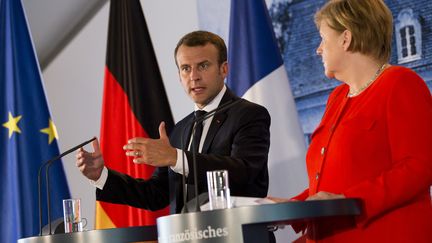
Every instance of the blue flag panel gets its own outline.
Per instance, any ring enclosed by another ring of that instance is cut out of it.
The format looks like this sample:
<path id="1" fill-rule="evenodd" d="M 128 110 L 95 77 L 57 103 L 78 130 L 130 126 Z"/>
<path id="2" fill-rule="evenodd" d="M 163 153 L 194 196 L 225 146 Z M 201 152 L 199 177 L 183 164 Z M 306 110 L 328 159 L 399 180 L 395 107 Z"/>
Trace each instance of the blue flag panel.
<path id="1" fill-rule="evenodd" d="M 237 95 L 241 96 L 252 86 L 261 79 L 269 74 L 277 68 L 281 66 L 283 62 L 280 52 L 278 48 L 271 21 L 264 0 L 231 0 L 231 6 L 229 40 L 229 51 L 228 56 L 230 68 L 228 76 L 227 84 Z"/>
<path id="2" fill-rule="evenodd" d="M 15 242 L 20 238 L 37 235 L 39 231 L 39 221 L 37 179 L 38 168 L 43 162 L 59 154 L 57 142 L 58 135 L 55 126 L 50 117 L 49 111 L 43 88 L 39 66 L 35 54 L 21 0 L 0 0 L 0 137 L 0 201 L 1 215 L 0 242 Z M 70 197 L 62 164 L 58 161 L 50 169 L 52 219 L 62 217 L 62 199 Z M 45 185 L 43 184 L 43 205 L 46 206 L 45 195 Z M 44 206 L 43 215 L 48 211 Z M 48 221 L 44 216 L 43 225 Z"/>

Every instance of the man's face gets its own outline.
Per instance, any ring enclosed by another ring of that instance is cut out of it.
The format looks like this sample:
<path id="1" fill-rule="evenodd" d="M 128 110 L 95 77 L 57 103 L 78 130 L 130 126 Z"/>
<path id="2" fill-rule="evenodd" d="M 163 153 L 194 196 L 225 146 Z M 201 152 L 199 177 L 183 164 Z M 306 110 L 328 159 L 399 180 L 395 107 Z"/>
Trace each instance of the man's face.
<path id="1" fill-rule="evenodd" d="M 209 43 L 203 46 L 197 46 L 191 47 L 183 45 L 178 48 L 176 57 L 179 70 L 179 74 L 183 88 L 188 95 L 195 103 L 200 108 L 202 108 L 208 104 L 220 91 L 223 87 L 225 78 L 227 75 L 228 69 L 227 62 L 225 62 L 220 65 L 218 63 L 218 49 L 213 45 Z"/>

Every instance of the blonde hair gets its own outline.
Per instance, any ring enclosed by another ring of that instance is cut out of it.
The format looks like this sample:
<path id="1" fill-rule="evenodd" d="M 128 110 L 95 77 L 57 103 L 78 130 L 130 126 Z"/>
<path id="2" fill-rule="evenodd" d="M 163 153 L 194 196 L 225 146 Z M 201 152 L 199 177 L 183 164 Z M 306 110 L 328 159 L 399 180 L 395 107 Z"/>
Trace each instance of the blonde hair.
<path id="1" fill-rule="evenodd" d="M 393 29 L 393 22 L 392 13 L 385 4 L 383 0 L 329 0 L 315 15 L 315 23 L 319 29 L 321 23 L 324 19 L 331 28 L 341 33 L 348 29 L 352 34 L 352 40 L 348 49 L 349 51 L 361 53 L 372 57 L 381 62 L 388 62 L 391 52 L 391 45 Z"/>

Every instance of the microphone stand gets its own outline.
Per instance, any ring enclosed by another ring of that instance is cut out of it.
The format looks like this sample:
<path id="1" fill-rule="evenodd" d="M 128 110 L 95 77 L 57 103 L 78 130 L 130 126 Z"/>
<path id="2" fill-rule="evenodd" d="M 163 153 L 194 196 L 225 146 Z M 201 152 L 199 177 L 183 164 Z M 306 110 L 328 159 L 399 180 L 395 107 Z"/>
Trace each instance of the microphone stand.
<path id="1" fill-rule="evenodd" d="M 187 213 L 189 212 L 187 204 L 186 182 L 185 167 L 185 151 L 186 149 L 184 145 L 184 136 L 185 130 L 183 130 L 183 132 L 181 135 L 181 140 L 182 158 L 182 176 L 183 194 L 182 192 L 183 198 L 183 208 L 182 213 Z"/>
<path id="2" fill-rule="evenodd" d="M 199 148 L 196 147 L 199 146 L 199 142 L 201 141 L 195 141 L 195 138 L 196 126 L 198 123 L 199 122 L 203 122 L 204 120 L 201 121 L 196 121 L 194 122 L 195 124 L 193 128 L 192 135 L 193 140 L 192 141 L 192 146 L 193 170 L 194 182 L 195 200 L 196 198 L 195 212 L 200 212 L 199 198 L 198 191 L 198 181 L 196 157 L 196 152 Z M 197 120 L 199 119 L 194 119 Z"/>
<path id="3" fill-rule="evenodd" d="M 39 236 L 42 236 L 42 213 L 41 192 L 41 172 L 43 167 L 45 167 L 46 188 L 47 208 L 47 212 L 49 228 L 49 233 L 51 236 L 52 232 L 51 228 L 51 224 L 50 197 L 49 175 L 49 169 L 53 162 L 74 151 L 82 147 L 95 140 L 96 138 L 97 137 L 93 137 L 93 138 L 78 145 L 49 160 L 45 162 L 39 167 L 38 174 L 38 191 L 39 213 L 39 225 L 40 227 Z"/>
<path id="4" fill-rule="evenodd" d="M 236 101 L 231 100 L 227 102 L 208 112 L 203 116 L 202 117 L 193 119 L 192 122 L 194 125 L 192 129 L 192 135 L 191 133 L 192 138 L 194 138 L 195 130 L 196 130 L 196 125 L 198 122 L 202 122 L 213 116 L 218 113 L 224 111 L 242 101 L 243 99 L 239 98 L 241 99 L 235 100 Z M 194 184 L 195 197 L 196 203 L 195 208 L 195 212 L 200 212 L 199 198 L 198 191 L 198 180 L 197 169 L 196 154 L 195 149 L 192 149 L 192 162 L 194 169 L 193 168 Z M 184 149 L 182 154 L 183 158 L 183 177 L 182 177 L 184 185 L 183 190 L 186 186 L 184 166 L 185 165 L 184 160 L 185 155 L 185 151 Z M 184 194 L 184 212 L 188 212 L 188 209 L 186 201 L 186 197 Z M 192 148 L 194 148 L 195 147 L 197 142 L 193 139 L 192 142 Z M 183 137 L 182 140 L 182 148 L 184 148 L 183 145 Z M 199 145 L 199 140 L 198 143 Z"/>

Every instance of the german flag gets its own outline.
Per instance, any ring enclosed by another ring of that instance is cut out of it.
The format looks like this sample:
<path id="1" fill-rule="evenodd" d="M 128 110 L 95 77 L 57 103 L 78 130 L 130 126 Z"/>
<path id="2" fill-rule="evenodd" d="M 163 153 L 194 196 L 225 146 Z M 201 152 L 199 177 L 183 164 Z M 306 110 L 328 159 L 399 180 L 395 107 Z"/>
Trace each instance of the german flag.
<path id="1" fill-rule="evenodd" d="M 139 0 L 111 0 L 110 7 L 108 37 L 103 100 L 101 128 L 101 148 L 107 167 L 128 174 L 133 177 L 148 179 L 155 169 L 151 166 L 134 164 L 131 159 L 126 157 L 122 147 L 130 138 L 137 137 L 159 138 L 158 127 L 161 121 L 165 121 L 168 133 L 170 132 L 174 124 L 168 101 L 147 27 Z M 123 205 L 114 204 L 97 201 L 96 206 L 96 229 L 106 228 L 154 225 L 157 217 L 168 214 L 168 208 L 156 212 L 152 212 Z"/>

